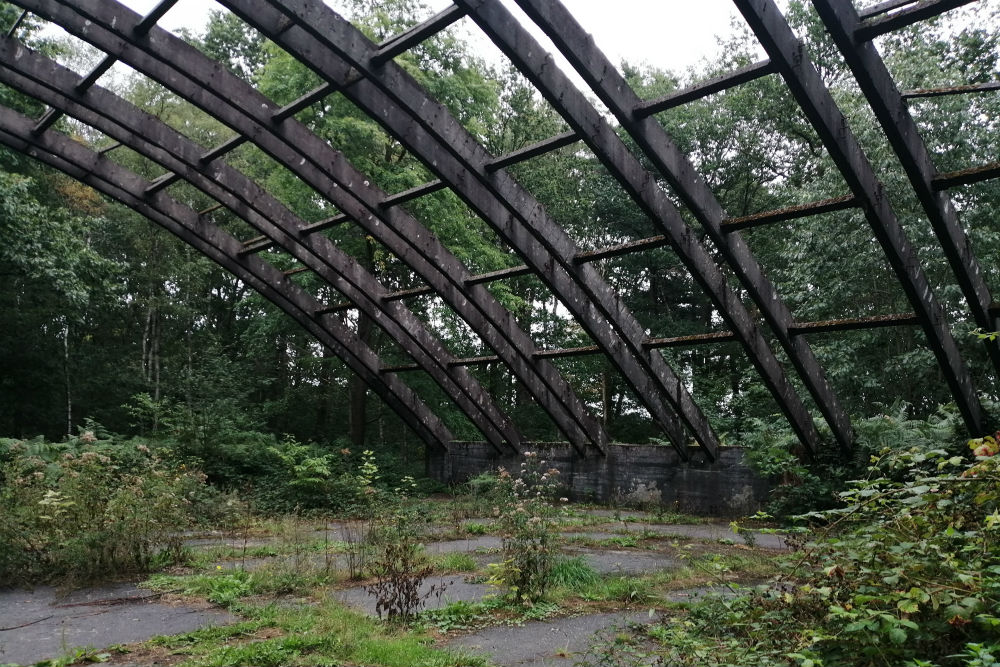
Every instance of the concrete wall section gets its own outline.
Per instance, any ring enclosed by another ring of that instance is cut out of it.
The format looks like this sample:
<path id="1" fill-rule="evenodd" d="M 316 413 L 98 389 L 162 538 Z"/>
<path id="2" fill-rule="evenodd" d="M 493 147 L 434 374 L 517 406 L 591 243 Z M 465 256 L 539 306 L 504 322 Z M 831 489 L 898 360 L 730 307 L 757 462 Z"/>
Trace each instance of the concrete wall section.
<path id="1" fill-rule="evenodd" d="M 700 450 L 692 450 L 691 462 L 682 463 L 672 448 L 653 445 L 611 445 L 606 456 L 581 459 L 568 444 L 537 444 L 539 455 L 560 471 L 562 480 L 568 487 L 571 500 L 617 502 L 627 505 L 660 504 L 670 509 L 706 516 L 738 516 L 754 513 L 766 502 L 769 485 L 750 468 L 745 459 L 745 450 L 738 448 L 722 448 L 715 464 L 706 462 Z M 428 459 L 428 475 L 445 483 L 461 483 L 481 473 L 505 467 L 512 471 L 520 466 L 520 456 L 499 456 L 487 443 L 455 442 L 449 444 L 449 453 L 431 452 Z"/>

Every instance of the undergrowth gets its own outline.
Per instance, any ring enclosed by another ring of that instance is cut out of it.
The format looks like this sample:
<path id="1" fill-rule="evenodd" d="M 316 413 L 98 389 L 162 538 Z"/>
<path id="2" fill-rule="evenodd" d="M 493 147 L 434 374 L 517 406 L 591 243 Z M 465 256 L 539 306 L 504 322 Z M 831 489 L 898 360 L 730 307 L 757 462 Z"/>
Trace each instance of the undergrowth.
<path id="1" fill-rule="evenodd" d="M 800 518 L 812 525 L 812 537 L 803 550 L 784 559 L 774 583 L 699 602 L 668 621 L 610 637 L 594 646 L 592 664 L 644 665 L 656 660 L 669 665 L 734 664 L 819 666 L 824 665 L 869 665 L 889 667 L 996 666 L 1000 647 L 1000 462 L 998 436 L 970 441 L 975 458 L 931 436 L 903 448 L 885 447 L 872 455 L 866 473 L 838 494 L 839 508 L 810 512 Z"/>

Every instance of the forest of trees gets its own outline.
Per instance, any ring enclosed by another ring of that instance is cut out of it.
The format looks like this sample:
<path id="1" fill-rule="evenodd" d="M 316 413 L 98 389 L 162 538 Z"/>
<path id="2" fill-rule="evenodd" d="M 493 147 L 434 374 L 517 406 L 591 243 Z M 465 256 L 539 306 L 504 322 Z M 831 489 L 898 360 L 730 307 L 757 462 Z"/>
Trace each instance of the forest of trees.
<path id="1" fill-rule="evenodd" d="M 247 431 L 289 435 L 301 441 L 402 446 L 417 439 L 329 352 L 251 289 L 148 220 L 16 152 L 0 147 L 0 313 L 0 436 L 57 439 L 98 423 L 111 432 L 172 437 L 195 451 Z M 730 216 L 739 216 L 841 195 L 848 189 L 779 77 L 771 76 L 659 115 L 662 124 L 698 166 Z M 809 321 L 911 311 L 861 213 L 855 209 L 747 231 L 747 240 L 798 320 Z M 496 156 L 564 131 L 565 125 L 522 77 L 479 58 L 461 31 L 449 30 L 397 59 Z M 950 317 L 950 323 L 987 399 L 997 395 L 964 301 L 919 204 L 839 54 L 807 7 L 792 1 L 788 15 L 873 161 Z M 898 399 L 925 416 L 950 397 L 918 327 L 817 335 L 809 340 L 851 415 L 877 415 Z M 655 235 L 658 231 L 580 143 L 511 168 L 585 250 Z M 1000 78 L 1000 12 L 983 6 L 887 36 L 882 50 L 901 89 L 985 82 Z M 722 328 L 716 311 L 669 248 L 604 260 L 598 266 L 652 336 L 683 336 Z M 731 443 L 779 410 L 736 343 L 724 343 L 663 352 L 690 383 L 696 400 Z M 343 97 L 334 94 L 297 115 L 310 129 L 338 149 L 385 191 L 398 192 L 432 179 L 430 171 Z M 942 172 L 992 162 L 1000 134 L 1000 93 L 913 100 L 912 110 Z M 319 83 L 316 75 L 230 15 L 217 13 L 188 39 L 280 104 L 290 102 Z M 597 356 L 557 360 L 557 365 L 617 442 L 645 442 L 659 434 L 609 364 Z M 442 190 L 407 205 L 476 274 L 522 263 L 454 194 Z M 489 284 L 540 348 L 576 348 L 591 343 L 537 278 L 521 276 Z M 148 79 L 119 75 L 107 85 L 207 148 L 223 143 L 233 132 Z M 1000 182 L 987 182 L 953 191 L 954 198 L 991 287 L 1000 288 Z M 753 35 L 743 29 L 730 38 L 721 57 L 688 72 L 671 72 L 624 64 L 626 76 L 642 97 L 651 98 L 758 60 Z M 226 158 L 308 222 L 329 217 L 329 203 L 248 143 Z M 503 367 L 494 364 L 470 368 L 531 439 L 559 440 L 560 434 Z M 350 223 L 325 232 L 393 290 L 420 286 L 406 266 Z M 428 11 L 414 0 L 353 0 L 349 8 L 356 22 L 378 41 L 420 21 Z M 407 303 L 461 357 L 492 353 L 439 299 L 420 296 Z M 19 35 L 81 73 L 97 62 L 91 48 L 53 35 L 28 21 Z M 482 439 L 428 378 L 413 372 L 404 377 L 461 439 Z M 372 322 L 347 310 L 343 316 L 388 363 L 406 362 Z M 112 143 L 96 131 L 64 117 L 55 127 L 96 148 Z M 125 148 L 107 155 L 150 179 L 163 171 Z M 0 103 L 37 117 L 45 108 L 0 85 Z M 181 183 L 170 194 L 200 211 L 215 202 Z M 211 219 L 244 240 L 255 234 L 222 208 Z M 298 284 L 334 303 L 338 297 L 308 272 L 295 275 Z M 0 29 L 13 25 L 20 9 L 0 2 Z M 294 268 L 293 258 L 272 249 L 266 258 L 281 269 Z"/>

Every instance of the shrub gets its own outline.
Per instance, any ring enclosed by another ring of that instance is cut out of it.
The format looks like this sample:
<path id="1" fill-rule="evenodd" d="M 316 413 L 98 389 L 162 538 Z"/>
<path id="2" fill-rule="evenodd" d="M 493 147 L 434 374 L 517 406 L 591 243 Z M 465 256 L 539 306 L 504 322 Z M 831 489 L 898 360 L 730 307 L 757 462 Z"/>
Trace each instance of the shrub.
<path id="1" fill-rule="evenodd" d="M 0 470 L 0 507 L 0 579 L 7 581 L 32 581 L 58 579 L 92 579 L 127 572 L 141 572 L 178 559 L 181 554 L 180 532 L 191 524 L 191 503 L 205 484 L 201 472 L 167 466 L 142 443 L 99 440 L 93 431 L 87 430 L 79 438 L 56 444 L 39 442 L 7 444 Z"/>
<path id="2" fill-rule="evenodd" d="M 429 597 L 443 594 L 445 583 L 433 585 L 427 590 L 422 590 L 423 582 L 434 572 L 434 567 L 424 550 L 422 540 L 427 521 L 425 515 L 417 508 L 407 505 L 407 493 L 415 487 L 413 479 L 404 479 L 404 485 L 393 490 L 392 494 L 384 496 L 377 510 L 375 529 L 372 533 L 374 544 L 374 552 L 370 568 L 375 580 L 364 588 L 376 598 L 376 611 L 379 616 L 395 622 L 407 622 L 417 613 Z"/>
<path id="3" fill-rule="evenodd" d="M 1000 456 L 990 440 L 978 437 L 967 445 L 978 456 L 973 459 L 944 442 L 929 438 L 913 438 L 909 447 L 886 447 L 871 457 L 867 474 L 839 494 L 840 508 L 806 514 L 815 531 L 807 550 L 788 559 L 776 583 L 730 599 L 718 598 L 692 606 L 683 624 L 673 621 L 648 633 L 663 643 L 656 651 L 664 664 L 702 664 L 708 655 L 724 664 L 878 665 L 882 666 L 993 665 L 1000 645 L 1000 548 Z"/>
<path id="4" fill-rule="evenodd" d="M 856 441 L 853 456 L 847 458 L 834 446 L 821 448 L 809 463 L 802 462 L 794 453 L 798 445 L 798 439 L 783 420 L 751 419 L 751 427 L 741 440 L 747 448 L 750 461 L 756 470 L 774 483 L 766 512 L 778 518 L 785 518 L 807 512 L 837 508 L 842 502 L 839 494 L 850 480 L 865 475 L 870 456 L 886 449 L 897 451 L 912 449 L 927 450 L 942 447 L 960 447 L 963 422 L 955 405 L 942 406 L 926 419 L 913 419 L 909 416 L 910 406 L 899 401 L 881 415 L 855 421 Z M 825 424 L 817 423 L 819 430 L 828 434 Z"/>
<path id="5" fill-rule="evenodd" d="M 504 559 L 500 564 L 489 564 L 492 571 L 490 583 L 506 589 L 508 599 L 512 602 L 531 604 L 541 599 L 548 588 L 556 551 L 553 545 L 555 522 L 558 511 L 551 501 L 559 489 L 558 470 L 547 467 L 546 461 L 540 458 L 536 452 L 525 452 L 520 468 L 514 475 L 501 468 L 497 479 L 493 510 L 502 539 L 502 552 Z"/>

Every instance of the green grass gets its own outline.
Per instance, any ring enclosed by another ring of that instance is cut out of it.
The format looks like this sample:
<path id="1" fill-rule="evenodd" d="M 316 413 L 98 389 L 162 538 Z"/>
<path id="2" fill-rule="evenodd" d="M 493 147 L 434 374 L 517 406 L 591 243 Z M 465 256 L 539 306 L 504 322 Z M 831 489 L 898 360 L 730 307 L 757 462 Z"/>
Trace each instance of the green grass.
<path id="1" fill-rule="evenodd" d="M 488 531 L 488 527 L 486 524 L 479 522 L 467 522 L 464 527 L 466 533 L 473 535 L 485 535 Z"/>
<path id="2" fill-rule="evenodd" d="M 426 625 L 434 627 L 443 632 L 477 627 L 487 622 L 490 617 L 490 609 L 482 602 L 469 602 L 460 600 L 448 604 L 440 608 L 423 611 L 420 615 L 420 622 Z"/>
<path id="3" fill-rule="evenodd" d="M 244 598 L 259 595 L 305 594 L 329 582 L 330 577 L 324 573 L 300 571 L 278 567 L 270 568 L 265 567 L 255 571 L 237 570 L 220 570 L 210 574 L 201 574 L 181 576 L 165 575 L 155 575 L 143 584 L 147 588 L 160 591 L 178 591 L 186 595 L 193 595 L 203 597 L 210 601 L 227 607 Z"/>
<path id="4" fill-rule="evenodd" d="M 589 586 L 583 587 L 576 591 L 580 598 L 589 601 L 600 601 L 605 602 L 614 601 L 630 603 L 636 603 L 650 600 L 656 597 L 653 587 L 649 579 L 645 577 L 625 576 L 613 576 L 601 579 Z"/>
<path id="5" fill-rule="evenodd" d="M 560 587 L 572 591 L 585 590 L 597 584 L 600 580 L 600 575 L 589 565 L 584 557 L 579 556 L 571 558 L 563 558 L 557 561 L 551 572 L 551 582 L 554 587 Z"/>
<path id="6" fill-rule="evenodd" d="M 332 665 L 355 664 L 389 667 L 403 667 L 425 665 L 429 667 L 486 667 L 486 659 L 459 652 L 432 648 L 432 637 L 425 632 L 395 627 L 349 609 L 334 601 L 327 601 L 318 605 L 275 605 L 233 604 L 230 608 L 248 619 L 230 626 L 207 628 L 180 635 L 154 638 L 149 644 L 170 649 L 172 653 L 186 656 L 180 667 L 224 667 L 246 665 L 273 667 L 280 665 Z"/>
<path id="7" fill-rule="evenodd" d="M 469 553 L 457 552 L 452 552 L 438 555 L 433 558 L 433 562 L 436 569 L 447 572 L 478 572 L 479 566 L 475 559 Z"/>

